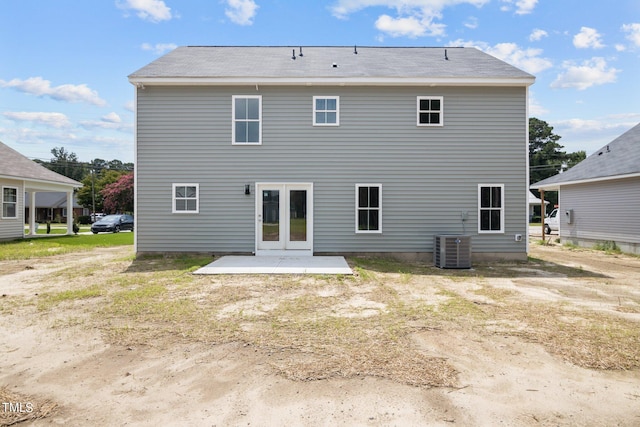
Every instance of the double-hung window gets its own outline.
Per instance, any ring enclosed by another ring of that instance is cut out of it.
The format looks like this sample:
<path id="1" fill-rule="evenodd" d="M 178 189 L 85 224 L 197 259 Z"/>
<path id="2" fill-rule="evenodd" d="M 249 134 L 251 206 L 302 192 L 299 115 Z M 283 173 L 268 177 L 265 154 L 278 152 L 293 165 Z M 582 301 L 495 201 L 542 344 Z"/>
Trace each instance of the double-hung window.
<path id="1" fill-rule="evenodd" d="M 339 96 L 313 96 L 313 126 L 339 126 Z"/>
<path id="2" fill-rule="evenodd" d="M 232 116 L 233 125 L 232 134 L 232 144 L 252 144 L 256 145 L 262 143 L 262 97 L 259 95 L 234 95 L 232 98 L 233 107 Z"/>
<path id="3" fill-rule="evenodd" d="M 479 209 L 478 228 L 478 233 L 504 233 L 504 184 L 480 184 L 478 187 L 478 205 Z"/>
<path id="4" fill-rule="evenodd" d="M 430 97 L 420 96 L 417 99 L 417 126 L 443 126 L 443 96 Z"/>
<path id="5" fill-rule="evenodd" d="M 17 218 L 18 208 L 17 210 L 18 198 L 18 188 L 14 187 L 2 187 L 2 219 L 13 219 Z"/>
<path id="6" fill-rule="evenodd" d="M 173 197 L 173 206 L 172 213 L 199 213 L 199 184 L 187 183 L 186 184 L 180 183 L 176 183 L 172 185 Z"/>
<path id="7" fill-rule="evenodd" d="M 382 184 L 356 184 L 356 233 L 382 233 Z"/>

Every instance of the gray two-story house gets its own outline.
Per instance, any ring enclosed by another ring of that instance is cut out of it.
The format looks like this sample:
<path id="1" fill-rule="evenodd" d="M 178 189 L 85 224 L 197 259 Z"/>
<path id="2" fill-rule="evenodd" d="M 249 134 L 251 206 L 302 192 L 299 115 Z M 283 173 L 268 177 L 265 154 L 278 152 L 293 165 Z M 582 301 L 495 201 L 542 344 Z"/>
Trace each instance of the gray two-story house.
<path id="1" fill-rule="evenodd" d="M 190 252 L 276 254 L 380 253 L 429 258 L 434 250 L 434 235 L 470 234 L 474 259 L 500 258 L 526 259 L 528 223 L 528 89 L 535 77 L 474 48 L 295 47 L 180 47 L 128 76 L 136 95 L 136 252 Z"/>

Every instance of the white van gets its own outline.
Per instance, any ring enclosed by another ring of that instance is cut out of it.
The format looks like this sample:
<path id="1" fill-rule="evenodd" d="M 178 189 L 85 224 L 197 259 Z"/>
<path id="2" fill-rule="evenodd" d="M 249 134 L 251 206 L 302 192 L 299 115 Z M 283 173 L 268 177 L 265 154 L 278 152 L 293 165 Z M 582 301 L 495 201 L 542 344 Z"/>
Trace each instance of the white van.
<path id="1" fill-rule="evenodd" d="M 551 231 L 558 231 L 559 229 L 559 222 L 557 214 L 558 214 L 558 209 L 554 209 L 544 220 L 545 235 L 546 234 L 551 234 Z"/>

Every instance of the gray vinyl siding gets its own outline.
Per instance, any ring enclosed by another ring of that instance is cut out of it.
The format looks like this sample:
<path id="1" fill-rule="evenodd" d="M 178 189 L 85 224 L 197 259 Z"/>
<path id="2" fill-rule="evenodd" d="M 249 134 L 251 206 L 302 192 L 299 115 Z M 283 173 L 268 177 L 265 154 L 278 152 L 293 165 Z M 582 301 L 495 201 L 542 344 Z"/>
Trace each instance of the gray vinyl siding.
<path id="1" fill-rule="evenodd" d="M 22 181 L 14 180 L 4 180 L 0 179 L 0 203 L 2 198 L 2 187 L 14 187 L 18 189 L 17 194 L 17 218 L 13 219 L 3 219 L 1 215 L 2 211 L 0 205 L 0 240 L 10 240 L 24 237 L 24 189 Z"/>
<path id="2" fill-rule="evenodd" d="M 562 186 L 559 195 L 560 217 L 560 237 L 578 244 L 582 240 L 587 242 L 602 241 L 614 241 L 620 245 L 621 243 L 640 244 L 640 177 Z M 567 224 L 563 213 L 568 209 L 573 210 L 572 224 Z"/>
<path id="3" fill-rule="evenodd" d="M 140 252 L 163 251 L 252 252 L 255 248 L 255 182 L 312 182 L 314 186 L 314 252 L 432 252 L 434 234 L 466 233 L 473 236 L 473 252 L 500 253 L 526 253 L 526 243 L 515 242 L 514 234 L 526 234 L 527 221 L 526 118 L 526 88 L 382 87 L 225 87 L 148 87 L 138 90 L 137 145 L 137 248 Z M 262 95 L 262 146 L 231 145 L 231 95 L 257 95 Z M 355 187 L 357 183 L 383 184 L 382 234 L 355 234 Z M 505 184 L 505 234 L 478 235 L 478 184 Z M 312 127 L 312 96 L 340 95 L 340 127 Z M 198 183 L 200 187 L 200 214 L 171 214 L 172 183 Z M 444 96 L 444 127 L 416 127 L 416 96 Z M 244 195 L 244 184 L 251 184 L 251 196 Z M 468 221 L 461 222 L 461 212 L 467 212 Z"/>

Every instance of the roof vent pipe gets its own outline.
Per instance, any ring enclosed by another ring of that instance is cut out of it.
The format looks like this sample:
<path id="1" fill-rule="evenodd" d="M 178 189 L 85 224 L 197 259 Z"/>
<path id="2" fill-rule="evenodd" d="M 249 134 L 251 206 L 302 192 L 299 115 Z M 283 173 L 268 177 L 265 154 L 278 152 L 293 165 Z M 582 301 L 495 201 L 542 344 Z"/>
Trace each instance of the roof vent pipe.
<path id="1" fill-rule="evenodd" d="M 302 48 L 300 45 L 299 52 L 299 57 L 303 57 L 303 53 Z"/>
<path id="2" fill-rule="evenodd" d="M 449 60 L 447 53 L 447 49 L 445 49 L 444 52 L 444 56 L 445 60 Z"/>
<path id="3" fill-rule="evenodd" d="M 353 53 L 357 55 L 358 54 L 357 47 L 358 46 L 354 45 L 354 51 Z"/>
<path id="4" fill-rule="evenodd" d="M 293 49 L 292 52 L 292 56 L 291 58 L 292 60 L 296 60 L 295 49 Z"/>

